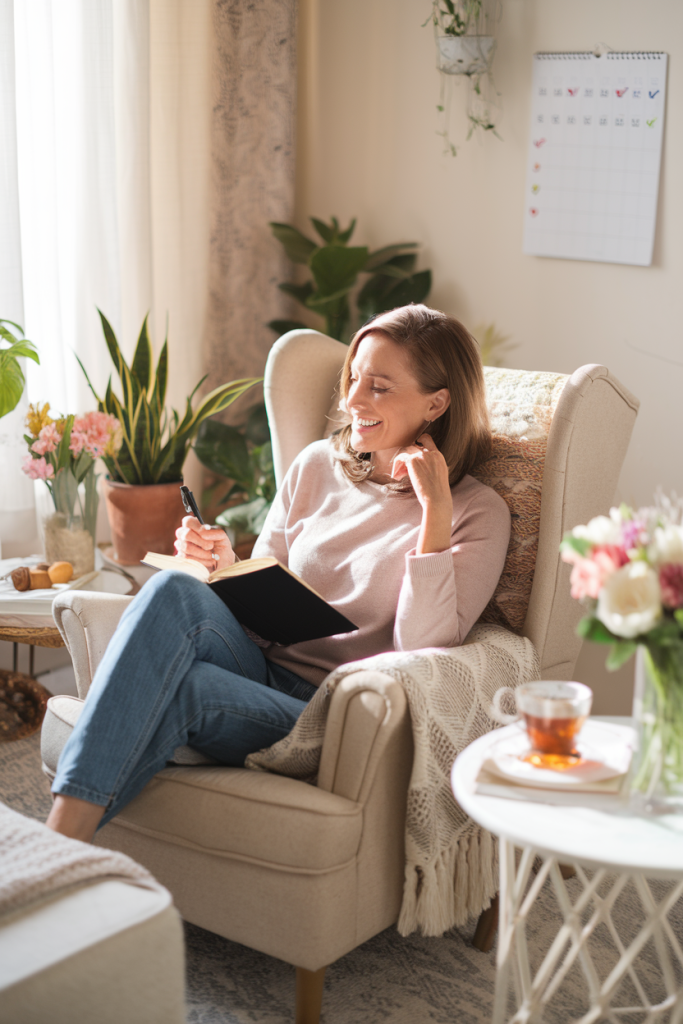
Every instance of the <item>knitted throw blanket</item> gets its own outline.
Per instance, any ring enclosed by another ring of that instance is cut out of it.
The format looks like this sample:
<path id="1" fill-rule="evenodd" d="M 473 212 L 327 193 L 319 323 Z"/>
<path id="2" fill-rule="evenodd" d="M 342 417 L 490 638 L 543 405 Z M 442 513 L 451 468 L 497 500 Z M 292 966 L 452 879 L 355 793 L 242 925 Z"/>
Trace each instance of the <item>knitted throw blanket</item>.
<path id="1" fill-rule="evenodd" d="M 124 854 L 100 848 L 62 836 L 42 824 L 0 804 L 0 918 L 22 909 L 29 905 L 65 892 L 85 882 L 111 878 L 122 879 L 144 887 L 160 890 L 160 886 L 149 872 Z"/>
<path id="2" fill-rule="evenodd" d="M 402 684 L 410 709 L 415 757 L 408 789 L 405 843 L 406 863 L 403 900 L 397 929 L 405 936 L 418 929 L 424 934 L 436 936 L 480 913 L 498 890 L 496 843 L 492 836 L 469 819 L 453 798 L 450 787 L 450 773 L 454 759 L 468 744 L 495 727 L 488 713 L 494 693 L 501 687 L 513 687 L 539 677 L 538 657 L 531 642 L 496 625 L 477 624 L 461 648 L 388 653 L 341 666 L 325 679 L 288 736 L 271 747 L 247 757 L 246 767 L 272 771 L 314 784 L 317 777 L 328 709 L 332 695 L 343 677 L 371 670 L 384 673 Z"/>

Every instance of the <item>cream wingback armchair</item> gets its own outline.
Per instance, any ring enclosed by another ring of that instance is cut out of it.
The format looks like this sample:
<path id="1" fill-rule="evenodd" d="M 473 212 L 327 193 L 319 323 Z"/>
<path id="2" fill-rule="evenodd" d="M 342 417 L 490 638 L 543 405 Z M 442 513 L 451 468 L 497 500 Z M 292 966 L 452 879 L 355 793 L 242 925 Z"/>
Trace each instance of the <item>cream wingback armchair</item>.
<path id="1" fill-rule="evenodd" d="M 97 843 L 125 852 L 144 865 L 171 891 L 178 909 L 188 921 L 293 964 L 297 969 L 297 1023 L 318 1022 L 325 967 L 397 920 L 403 888 L 405 802 L 413 749 L 406 699 L 401 686 L 387 675 L 381 694 L 364 682 L 373 673 L 360 671 L 342 681 L 331 701 L 317 786 L 272 774 L 215 766 L 171 767 L 160 773 L 123 812 L 96 835 Z M 501 370 L 486 371 L 493 427 L 502 437 L 537 440 L 545 454 L 535 575 L 522 630 L 537 647 L 544 678 L 571 678 L 580 643 L 573 632 L 581 609 L 569 597 L 568 568 L 559 562 L 558 545 L 565 530 L 609 509 L 639 404 L 604 367 L 591 365 L 578 370 L 570 377 Z M 299 451 L 329 430 L 328 414 L 347 348 L 315 331 L 293 331 L 274 344 L 266 369 L 265 390 L 278 483 Z M 85 698 L 95 670 L 129 598 L 71 592 L 55 600 L 55 617 L 73 658 L 80 697 Z M 53 697 L 43 732 L 43 756 L 48 774 L 53 774 L 59 752 L 82 706 L 77 698 Z"/>

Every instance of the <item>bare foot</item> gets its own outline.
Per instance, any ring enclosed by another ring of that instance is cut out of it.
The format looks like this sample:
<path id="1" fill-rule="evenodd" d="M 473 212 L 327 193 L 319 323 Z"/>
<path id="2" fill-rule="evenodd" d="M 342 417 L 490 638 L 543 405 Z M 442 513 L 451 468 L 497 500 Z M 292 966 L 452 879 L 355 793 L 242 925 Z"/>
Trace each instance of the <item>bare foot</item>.
<path id="1" fill-rule="evenodd" d="M 105 812 L 104 807 L 74 797 L 57 794 L 54 798 L 53 806 L 45 823 L 48 827 L 57 832 L 68 837 L 89 843 L 93 838 L 98 825 Z"/>

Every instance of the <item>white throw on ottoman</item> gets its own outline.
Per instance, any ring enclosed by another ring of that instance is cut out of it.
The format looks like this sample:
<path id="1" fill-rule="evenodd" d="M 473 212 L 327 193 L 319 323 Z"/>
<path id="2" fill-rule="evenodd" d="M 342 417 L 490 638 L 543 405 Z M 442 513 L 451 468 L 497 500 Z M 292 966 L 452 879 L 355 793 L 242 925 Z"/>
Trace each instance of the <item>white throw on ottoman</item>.
<path id="1" fill-rule="evenodd" d="M 62 837 L 0 804 L 0 1020 L 13 1024 L 73 1024 L 76 1020 L 106 1024 L 180 1024 L 185 1021 L 183 931 L 170 895 L 147 871 L 125 856 Z"/>

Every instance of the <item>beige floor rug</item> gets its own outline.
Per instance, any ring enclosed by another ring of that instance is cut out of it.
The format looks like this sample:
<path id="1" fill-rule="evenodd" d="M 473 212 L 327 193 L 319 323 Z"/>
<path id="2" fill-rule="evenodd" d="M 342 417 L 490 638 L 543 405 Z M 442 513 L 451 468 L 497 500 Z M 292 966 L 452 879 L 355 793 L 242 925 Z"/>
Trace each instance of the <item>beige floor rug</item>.
<path id="1" fill-rule="evenodd" d="M 390 928 L 328 968 L 321 1024 L 482 1024 L 490 1020 L 495 977 L 495 952 L 481 955 L 468 944 L 470 930 L 456 930 L 439 939 L 402 938 Z M 188 1023 L 193 1024 L 289 1024 L 293 1020 L 294 970 L 286 964 L 187 924 L 188 990 Z M 43 821 L 51 804 L 48 784 L 40 770 L 39 737 L 35 736 L 18 742 L 0 744 L 0 800 L 19 811 Z M 579 969 L 574 967 L 543 1019 L 550 1024 L 569 1024 L 586 1012 L 586 983 Z M 532 967 L 540 962 L 557 929 L 558 914 L 554 896 L 548 887 L 542 894 L 529 929 Z M 621 896 L 617 918 L 621 936 L 634 934 L 643 915 L 636 894 L 628 890 Z M 617 958 L 614 945 L 605 929 L 597 932 L 591 953 L 603 977 Z M 644 948 L 640 977 L 652 996 L 661 993 L 661 978 L 653 948 Z M 683 945 L 683 905 L 670 918 L 679 940 Z M 621 1005 L 633 1005 L 636 994 L 625 987 Z M 622 1018 L 628 1024 L 646 1021 L 641 1013 Z M 666 1014 L 656 1017 L 662 1024 L 671 1018 Z"/>

